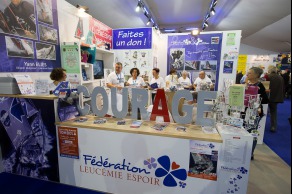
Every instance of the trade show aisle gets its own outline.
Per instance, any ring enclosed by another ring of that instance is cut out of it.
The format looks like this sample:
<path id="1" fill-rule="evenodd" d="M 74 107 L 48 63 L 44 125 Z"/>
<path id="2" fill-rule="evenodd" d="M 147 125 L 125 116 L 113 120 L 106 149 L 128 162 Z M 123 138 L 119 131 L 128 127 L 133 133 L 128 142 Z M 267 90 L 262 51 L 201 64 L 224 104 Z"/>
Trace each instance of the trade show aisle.
<path id="1" fill-rule="evenodd" d="M 247 194 L 291 194 L 291 168 L 278 156 L 266 145 L 258 145 L 255 154 L 256 157 L 254 161 L 251 162 L 250 170 L 250 174 Z"/>
<path id="2" fill-rule="evenodd" d="M 270 116 L 268 115 L 264 140 L 265 144 L 269 146 L 272 150 L 284 160 L 287 164 L 291 166 L 291 127 L 289 123 L 288 119 L 291 115 L 291 99 L 287 99 L 283 104 L 279 104 L 278 107 L 278 131 L 275 133 L 270 132 Z"/>

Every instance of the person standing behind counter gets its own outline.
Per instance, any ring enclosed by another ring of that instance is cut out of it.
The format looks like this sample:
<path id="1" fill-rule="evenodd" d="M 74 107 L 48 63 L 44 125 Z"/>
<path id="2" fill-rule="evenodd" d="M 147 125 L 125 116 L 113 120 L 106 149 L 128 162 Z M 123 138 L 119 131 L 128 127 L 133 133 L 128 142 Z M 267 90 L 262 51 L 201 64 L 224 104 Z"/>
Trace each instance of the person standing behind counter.
<path id="1" fill-rule="evenodd" d="M 176 86 L 179 82 L 178 83 L 177 71 L 175 69 L 171 69 L 168 76 L 165 78 L 166 87 L 169 88 L 172 86 Z"/>
<path id="2" fill-rule="evenodd" d="M 140 73 L 139 69 L 137 68 L 132 68 L 130 71 L 130 73 L 132 77 L 127 81 L 125 85 L 127 86 L 138 87 L 136 88 L 141 88 L 145 86 L 145 83 L 142 77 L 139 77 Z"/>
<path id="3" fill-rule="evenodd" d="M 180 77 L 178 81 L 180 85 L 181 84 L 184 88 L 185 89 L 190 89 L 192 86 L 191 80 L 188 78 L 188 73 L 187 71 L 183 71 L 182 73 L 182 77 Z"/>
<path id="4" fill-rule="evenodd" d="M 109 74 L 107 80 L 106 79 L 106 84 L 108 88 L 117 88 L 119 93 L 120 91 L 124 88 L 125 82 L 124 74 L 122 72 L 123 67 L 122 63 L 118 62 L 115 65 L 115 71 Z"/>
<path id="5" fill-rule="evenodd" d="M 160 70 L 159 68 L 154 68 L 152 72 L 153 77 L 150 83 L 150 86 L 148 88 L 149 90 L 153 90 L 152 93 L 152 101 L 153 103 L 157 92 L 156 89 L 164 89 L 166 85 L 163 78 L 159 76 Z"/>
<path id="6" fill-rule="evenodd" d="M 213 89 L 213 84 L 211 79 L 208 77 L 207 77 L 205 72 L 203 71 L 202 70 L 199 74 L 199 77 L 195 80 L 194 85 L 195 92 L 196 91 L 200 91 L 204 89 L 202 87 L 201 89 L 201 84 L 203 84 L 204 83 L 209 85 L 211 89 L 212 87 Z"/>
<path id="7" fill-rule="evenodd" d="M 53 80 L 53 83 L 49 84 L 49 90 L 50 92 L 55 90 L 59 83 L 65 81 L 66 81 L 67 77 L 67 74 L 65 69 L 61 68 L 54 68 L 51 73 L 50 76 L 51 80 Z"/>

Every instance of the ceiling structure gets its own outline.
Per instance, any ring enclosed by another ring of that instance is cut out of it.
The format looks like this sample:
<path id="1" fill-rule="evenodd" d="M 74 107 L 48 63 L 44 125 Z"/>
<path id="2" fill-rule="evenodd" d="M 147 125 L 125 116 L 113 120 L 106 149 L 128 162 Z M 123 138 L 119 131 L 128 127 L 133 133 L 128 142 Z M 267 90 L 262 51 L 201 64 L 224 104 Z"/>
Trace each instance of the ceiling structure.
<path id="1" fill-rule="evenodd" d="M 242 43 L 258 48 L 275 52 L 291 52 L 291 0 L 219 0 L 216 8 L 216 15 L 211 17 L 209 21 L 209 27 L 204 31 L 242 30 Z M 142 0 L 149 9 L 155 21 L 163 32 L 164 29 L 173 29 L 177 32 L 186 32 L 186 28 L 201 27 L 205 16 L 210 6 L 211 0 Z M 142 12 L 134 12 L 139 0 L 67 0 L 70 4 L 77 5 L 88 6 L 90 15 L 113 28 L 130 28 L 145 27 L 148 20 Z"/>

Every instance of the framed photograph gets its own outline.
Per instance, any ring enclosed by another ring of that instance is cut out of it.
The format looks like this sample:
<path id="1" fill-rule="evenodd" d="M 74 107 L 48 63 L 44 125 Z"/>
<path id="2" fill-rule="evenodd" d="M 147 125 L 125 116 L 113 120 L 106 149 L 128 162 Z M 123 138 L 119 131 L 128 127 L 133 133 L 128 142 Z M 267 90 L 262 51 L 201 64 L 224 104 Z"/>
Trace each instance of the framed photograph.
<path id="1" fill-rule="evenodd" d="M 39 37 L 40 41 L 52 43 L 57 45 L 58 43 L 58 31 L 56 29 L 52 28 L 42 25 L 39 24 Z"/>
<path id="2" fill-rule="evenodd" d="M 40 43 L 36 43 L 36 51 L 37 59 L 52 60 L 56 60 L 56 47 L 57 46 L 48 44 Z"/>
<path id="3" fill-rule="evenodd" d="M 201 61 L 186 61 L 185 64 L 185 70 L 189 70 L 190 71 L 195 70 L 196 71 L 200 70 L 200 67 Z"/>
<path id="4" fill-rule="evenodd" d="M 171 69 L 174 68 L 172 69 L 180 70 L 184 70 L 185 62 L 185 48 L 179 48 L 175 49 L 171 49 L 170 51 L 170 55 L 171 61 L 170 59 L 171 64 L 169 65 L 171 65 Z"/>
<path id="5" fill-rule="evenodd" d="M 21 37 L 37 40 L 36 19 L 35 11 L 34 0 L 26 0 L 21 2 L 21 4 L 17 1 L 0 0 L 0 33 L 8 34 Z"/>
<path id="6" fill-rule="evenodd" d="M 203 61 L 201 64 L 201 70 L 205 70 L 203 71 L 208 70 L 206 71 L 210 70 L 209 71 L 211 70 L 212 71 L 216 71 L 217 69 L 217 61 Z"/>
<path id="7" fill-rule="evenodd" d="M 7 56 L 10 57 L 29 58 L 35 58 L 34 55 L 34 46 L 32 41 L 24 39 L 9 37 L 10 36 L 5 36 L 6 46 Z"/>
<path id="8" fill-rule="evenodd" d="M 49 25 L 53 25 L 53 17 L 52 4 L 52 0 L 36 0 L 37 11 L 38 21 L 41 22 L 45 23 Z"/>

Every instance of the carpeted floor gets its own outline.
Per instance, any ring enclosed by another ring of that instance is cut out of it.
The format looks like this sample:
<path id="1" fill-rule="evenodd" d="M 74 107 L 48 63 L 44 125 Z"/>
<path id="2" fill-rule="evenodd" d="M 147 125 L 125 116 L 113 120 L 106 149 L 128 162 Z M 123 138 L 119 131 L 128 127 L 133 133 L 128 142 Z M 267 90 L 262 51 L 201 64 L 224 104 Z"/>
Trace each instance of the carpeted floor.
<path id="1" fill-rule="evenodd" d="M 21 176 L 11 174 L 7 173 L 0 173 L 0 193 L 3 194 L 54 194 L 52 193 L 61 194 L 102 194 L 102 193 L 90 190 L 73 187 L 57 183 L 50 182 Z"/>
<path id="2" fill-rule="evenodd" d="M 279 104 L 278 107 L 278 129 L 276 133 L 274 133 L 270 132 L 271 125 L 270 122 L 270 116 L 268 115 L 264 140 L 264 143 L 268 146 L 279 156 L 290 166 L 291 166 L 291 127 L 288 118 L 291 117 L 291 99 L 287 99 L 283 104 Z"/>

